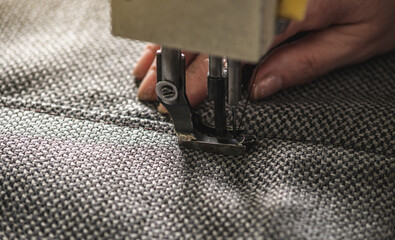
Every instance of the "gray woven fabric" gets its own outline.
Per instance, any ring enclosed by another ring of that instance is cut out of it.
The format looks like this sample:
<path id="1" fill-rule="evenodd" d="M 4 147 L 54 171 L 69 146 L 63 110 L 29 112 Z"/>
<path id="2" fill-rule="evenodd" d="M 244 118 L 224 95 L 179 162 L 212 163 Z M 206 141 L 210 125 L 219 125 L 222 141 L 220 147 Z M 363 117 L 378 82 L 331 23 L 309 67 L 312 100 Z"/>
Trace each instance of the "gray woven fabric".
<path id="1" fill-rule="evenodd" d="M 171 122 L 156 112 L 154 104 L 138 102 L 136 95 L 136 86 L 131 75 L 132 68 L 142 48 L 142 43 L 113 38 L 110 33 L 110 15 L 107 1 L 83 0 L 39 0 L 31 1 L 0 0 L 0 239 L 190 239 L 238 238 L 271 239 L 395 239 L 395 139 L 394 135 L 395 85 L 395 52 L 389 53 L 361 64 L 338 70 L 309 85 L 287 90 L 259 103 L 252 103 L 247 110 L 247 126 L 257 137 L 257 144 L 244 156 L 230 157 L 187 150 L 179 147 Z M 199 109 L 207 120 L 213 117 L 206 102 Z"/>

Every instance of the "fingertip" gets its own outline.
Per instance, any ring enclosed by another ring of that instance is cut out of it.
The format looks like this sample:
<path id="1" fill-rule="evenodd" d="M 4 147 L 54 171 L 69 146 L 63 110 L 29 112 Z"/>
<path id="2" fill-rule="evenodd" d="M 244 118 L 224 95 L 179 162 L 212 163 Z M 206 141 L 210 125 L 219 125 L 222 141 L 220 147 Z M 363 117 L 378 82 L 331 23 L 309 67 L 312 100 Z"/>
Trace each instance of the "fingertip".
<path id="1" fill-rule="evenodd" d="M 256 82 L 252 87 L 251 99 L 256 101 L 274 94 L 275 93 L 282 89 L 284 84 L 284 81 L 280 75 L 274 74 L 267 74 Z"/>
<path id="2" fill-rule="evenodd" d="M 152 70 L 150 70 L 145 77 L 142 82 L 138 90 L 138 99 L 141 101 L 155 101 L 156 99 L 155 87 L 156 77 L 156 71 Z"/>
<path id="3" fill-rule="evenodd" d="M 159 46 L 150 44 L 149 46 L 148 44 L 142 53 L 141 56 L 135 66 L 132 73 L 134 77 L 138 80 L 140 80 L 144 78 L 147 73 L 149 69 L 149 68 L 154 61 L 156 56 L 156 53 L 159 48 Z"/>
<path id="4" fill-rule="evenodd" d="M 169 114 L 169 113 L 165 107 L 161 104 L 160 103 L 158 107 L 157 108 L 157 109 L 161 114 L 165 114 L 165 115 Z"/>

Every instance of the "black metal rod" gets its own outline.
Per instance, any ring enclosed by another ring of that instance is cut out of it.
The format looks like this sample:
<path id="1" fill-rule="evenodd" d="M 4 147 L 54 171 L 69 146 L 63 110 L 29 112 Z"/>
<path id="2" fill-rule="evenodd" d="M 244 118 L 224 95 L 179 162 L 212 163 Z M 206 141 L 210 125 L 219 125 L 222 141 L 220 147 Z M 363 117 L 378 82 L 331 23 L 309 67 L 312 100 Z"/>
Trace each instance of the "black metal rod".
<path id="1" fill-rule="evenodd" d="M 209 58 L 209 75 L 212 77 L 222 77 L 223 73 L 222 66 L 223 65 L 222 61 L 222 57 L 219 57 L 210 55 Z"/>
<path id="2" fill-rule="evenodd" d="M 222 58 L 220 57 L 210 55 L 209 58 L 209 63 L 208 82 L 208 99 L 209 101 L 213 101 L 216 94 L 214 87 L 211 85 L 213 84 L 211 80 L 210 82 L 210 79 L 222 78 L 223 77 Z"/>
<path id="3" fill-rule="evenodd" d="M 215 78 L 209 77 L 210 85 L 212 86 L 212 90 L 214 103 L 214 115 L 216 134 L 219 137 L 225 137 L 227 131 L 226 124 L 225 100 L 225 80 L 223 77 Z"/>

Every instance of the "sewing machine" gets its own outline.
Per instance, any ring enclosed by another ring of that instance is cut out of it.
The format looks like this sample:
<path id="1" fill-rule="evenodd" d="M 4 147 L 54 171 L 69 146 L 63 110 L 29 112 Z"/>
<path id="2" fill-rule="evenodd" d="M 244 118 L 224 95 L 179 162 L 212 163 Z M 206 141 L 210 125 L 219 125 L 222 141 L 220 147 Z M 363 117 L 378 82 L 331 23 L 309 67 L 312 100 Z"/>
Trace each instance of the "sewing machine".
<path id="1" fill-rule="evenodd" d="M 152 42 L 162 45 L 161 50 L 157 54 L 157 84 L 155 89 L 160 103 L 166 108 L 171 116 L 181 145 L 190 148 L 229 155 L 235 155 L 242 154 L 253 140 L 253 136 L 249 136 L 245 134 L 237 117 L 237 112 L 242 90 L 242 67 L 241 62 L 257 62 L 262 55 L 269 49 L 275 35 L 284 31 L 291 19 L 302 20 L 308 0 L 173 0 L 112 0 L 112 33 L 117 36 Z M 185 58 L 179 49 L 210 54 L 209 60 L 208 85 L 208 99 L 214 102 L 214 126 L 203 122 L 191 108 L 186 94 L 185 77 Z M 227 118 L 226 103 L 232 110 L 232 123 L 228 125 Z"/>

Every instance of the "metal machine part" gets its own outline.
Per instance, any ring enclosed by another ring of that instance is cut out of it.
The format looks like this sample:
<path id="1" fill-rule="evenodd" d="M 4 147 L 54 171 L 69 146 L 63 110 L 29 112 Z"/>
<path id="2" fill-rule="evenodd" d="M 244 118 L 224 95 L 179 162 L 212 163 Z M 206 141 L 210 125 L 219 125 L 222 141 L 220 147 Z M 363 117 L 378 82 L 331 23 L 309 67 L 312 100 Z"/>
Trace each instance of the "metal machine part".
<path id="1" fill-rule="evenodd" d="M 232 110 L 232 115 L 233 129 L 237 129 L 237 107 L 239 104 L 241 95 L 242 77 L 242 66 L 240 61 L 234 60 L 228 60 L 228 97 L 228 104 L 231 106 Z"/>
<path id="2" fill-rule="evenodd" d="M 193 114 L 186 94 L 185 83 L 185 57 L 182 55 L 180 50 L 163 47 L 161 51 L 157 53 L 157 84 L 155 90 L 159 100 L 166 108 L 172 116 L 176 132 L 182 134 L 192 134 L 195 128 L 193 120 Z"/>
<path id="3" fill-rule="evenodd" d="M 174 48 L 211 54 L 249 62 L 256 62 L 270 48 L 277 29 L 284 31 L 287 23 L 284 19 L 302 20 L 308 0 L 202 0 L 196 1 L 174 0 L 111 0 L 112 31 L 114 35 L 139 40 L 147 41 Z M 279 18 L 281 23 L 276 26 Z"/>
<path id="4" fill-rule="evenodd" d="M 239 104 L 241 93 L 242 73 L 242 69 L 241 62 L 236 60 L 228 60 L 228 103 L 232 106 L 236 106 Z"/>
<path id="5" fill-rule="evenodd" d="M 218 57 L 210 55 L 209 58 L 209 75 L 212 77 L 222 77 L 223 73 L 223 61 L 222 57 Z"/>
<path id="6" fill-rule="evenodd" d="M 114 35 L 140 40 L 153 42 L 164 46 L 157 55 L 157 84 L 155 90 L 159 100 L 171 115 L 180 144 L 190 148 L 230 155 L 242 154 L 250 143 L 253 138 L 247 136 L 240 130 L 243 121 L 241 117 L 237 127 L 237 111 L 241 93 L 242 76 L 241 71 L 241 61 L 250 62 L 255 62 L 269 50 L 275 35 L 284 32 L 289 24 L 289 19 L 302 20 L 308 0 L 202 0 L 196 1 L 174 0 L 132 0 L 111 0 L 112 16 L 112 31 Z M 214 101 L 214 125 L 204 124 L 191 108 L 186 92 L 185 75 L 185 58 L 179 49 L 198 52 L 209 53 L 209 70 L 207 78 L 209 100 Z M 232 126 L 228 126 L 227 120 L 226 103 L 232 108 Z M 217 56 L 226 56 L 228 63 L 227 70 L 223 69 L 223 58 Z"/>
<path id="7" fill-rule="evenodd" d="M 214 115 L 216 134 L 220 137 L 225 137 L 227 132 L 226 123 L 226 118 L 223 116 L 226 116 L 225 109 L 225 85 L 226 87 L 225 78 L 223 75 L 222 66 L 222 57 L 209 56 L 209 71 L 207 79 L 208 83 L 208 99 L 214 101 Z"/>
<path id="8" fill-rule="evenodd" d="M 229 155 L 238 155 L 244 153 L 248 145 L 252 142 L 252 138 L 244 135 L 243 131 L 238 131 L 235 127 L 231 128 L 227 127 L 225 106 L 226 100 L 226 94 L 225 82 L 227 77 L 223 75 L 222 62 L 222 58 L 211 56 L 209 61 L 208 88 L 209 99 L 214 100 L 214 111 L 215 115 L 214 120 L 214 127 L 202 122 L 201 120 L 192 110 L 186 95 L 185 82 L 185 59 L 179 50 L 163 47 L 157 54 L 157 71 L 158 81 L 155 89 L 159 100 L 169 112 L 173 120 L 176 132 L 178 136 L 180 144 L 190 148 Z M 237 78 L 238 82 L 241 79 Z"/>
<path id="9" fill-rule="evenodd" d="M 212 54 L 218 56 L 225 56 L 235 59 L 252 62 L 257 61 L 261 55 L 270 47 L 274 34 L 276 16 L 277 0 L 202 0 L 196 1 L 174 0 L 132 0 L 111 0 L 113 26 L 112 30 L 114 35 L 140 40 L 147 41 L 174 48 Z M 262 23 L 265 23 L 263 28 Z"/>

